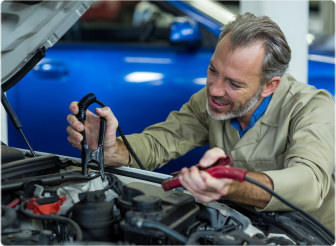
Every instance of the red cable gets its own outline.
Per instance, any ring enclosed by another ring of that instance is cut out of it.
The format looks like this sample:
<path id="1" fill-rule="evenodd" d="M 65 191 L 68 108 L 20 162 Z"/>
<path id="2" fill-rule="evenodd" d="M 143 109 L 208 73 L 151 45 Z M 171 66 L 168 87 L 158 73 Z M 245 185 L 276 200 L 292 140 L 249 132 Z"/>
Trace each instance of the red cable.
<path id="1" fill-rule="evenodd" d="M 232 161 L 229 155 L 225 158 L 220 159 L 211 167 L 204 169 L 198 168 L 201 170 L 203 170 L 211 175 L 212 177 L 217 178 L 227 178 L 243 182 L 246 172 L 246 170 L 241 169 L 228 166 Z M 174 188 L 182 186 L 179 180 L 179 175 L 171 179 L 166 180 L 161 184 L 163 189 L 166 191 L 170 190 Z"/>
<path id="2" fill-rule="evenodd" d="M 15 199 L 6 206 L 12 208 L 13 208 L 20 203 L 20 200 L 21 199 L 17 198 Z"/>

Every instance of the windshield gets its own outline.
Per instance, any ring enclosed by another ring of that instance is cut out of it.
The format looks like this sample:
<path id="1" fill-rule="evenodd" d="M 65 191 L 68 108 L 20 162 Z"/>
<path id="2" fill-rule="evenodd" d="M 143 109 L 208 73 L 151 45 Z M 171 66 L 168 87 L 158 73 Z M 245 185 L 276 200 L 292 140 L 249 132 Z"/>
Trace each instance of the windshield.
<path id="1" fill-rule="evenodd" d="M 208 0 L 204 0 L 200 1 L 186 1 L 186 3 L 190 5 L 199 11 L 203 13 L 212 18 L 218 22 L 224 25 L 228 23 L 237 13 L 235 13 L 227 8 L 221 4 L 220 3 Z"/>

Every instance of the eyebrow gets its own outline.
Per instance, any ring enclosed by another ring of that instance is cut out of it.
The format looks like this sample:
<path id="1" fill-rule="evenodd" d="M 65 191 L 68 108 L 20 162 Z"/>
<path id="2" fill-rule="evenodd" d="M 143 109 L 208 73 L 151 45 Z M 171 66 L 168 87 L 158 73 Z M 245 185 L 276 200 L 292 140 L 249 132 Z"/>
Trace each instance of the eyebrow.
<path id="1" fill-rule="evenodd" d="M 228 77 L 224 77 L 227 79 L 231 80 L 231 81 L 240 85 L 245 86 L 248 84 L 242 81 L 239 81 L 235 79 Z M 209 63 L 210 67 L 211 67 L 215 69 L 216 70 L 215 66 L 213 64 L 212 60 L 210 60 L 210 65 Z"/>

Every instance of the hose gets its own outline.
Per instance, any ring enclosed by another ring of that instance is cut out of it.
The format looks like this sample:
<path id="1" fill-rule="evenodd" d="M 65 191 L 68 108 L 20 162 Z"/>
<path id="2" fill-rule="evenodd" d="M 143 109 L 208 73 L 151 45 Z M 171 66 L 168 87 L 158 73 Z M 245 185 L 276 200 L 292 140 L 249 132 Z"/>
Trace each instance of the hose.
<path id="1" fill-rule="evenodd" d="M 118 177 L 112 174 L 108 174 L 107 177 L 107 178 L 109 181 L 109 186 L 101 190 L 104 191 L 104 192 L 110 189 L 111 189 L 120 196 L 121 196 L 122 192 L 122 189 L 123 185 L 121 181 L 120 181 Z"/>
<path id="2" fill-rule="evenodd" d="M 223 234 L 222 233 L 210 231 L 199 231 L 192 233 L 188 240 L 185 244 L 188 245 L 202 245 L 199 243 L 199 239 L 202 238 L 213 237 L 219 234 Z"/>
<path id="3" fill-rule="evenodd" d="M 139 218 L 133 218 L 130 220 L 130 224 L 139 228 L 150 229 L 155 229 L 160 231 L 164 233 L 169 236 L 170 236 L 184 244 L 186 244 L 188 240 L 187 237 L 186 237 L 181 234 L 158 222 L 150 221 L 145 219 Z"/>
<path id="4" fill-rule="evenodd" d="M 63 224 L 61 224 L 60 229 L 60 237 L 59 235 L 60 240 L 58 241 L 63 242 L 65 242 L 65 230 L 66 226 L 63 222 Z M 73 205 L 64 215 L 63 217 L 69 218 L 71 213 L 72 213 L 73 209 Z"/>
<path id="5" fill-rule="evenodd" d="M 74 228 L 76 231 L 76 241 L 82 241 L 83 237 L 83 235 L 81 229 L 77 223 L 71 219 L 60 216 L 54 215 L 40 215 L 32 214 L 26 211 L 25 210 L 26 201 L 25 201 L 20 204 L 20 212 L 24 215 L 30 218 L 44 220 L 48 220 L 53 221 L 51 220 L 57 221 L 63 223 L 69 224 L 74 227 Z"/>

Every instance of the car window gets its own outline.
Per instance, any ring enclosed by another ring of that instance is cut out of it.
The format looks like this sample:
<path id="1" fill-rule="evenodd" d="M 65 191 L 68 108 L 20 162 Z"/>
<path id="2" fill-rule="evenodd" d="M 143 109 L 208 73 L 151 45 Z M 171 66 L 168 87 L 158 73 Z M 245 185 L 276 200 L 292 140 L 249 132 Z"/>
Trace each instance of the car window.
<path id="1" fill-rule="evenodd" d="M 141 43 L 155 45 L 173 46 L 177 44 L 170 43 L 170 27 L 177 16 L 186 16 L 168 2 L 162 1 L 155 1 L 151 2 L 147 1 L 94 1 L 86 13 L 73 26 L 62 38 L 61 41 L 91 43 Z M 199 46 L 204 47 L 209 47 L 214 48 L 217 41 L 217 37 L 204 27 L 201 26 L 201 31 L 202 39 Z"/>
<path id="2" fill-rule="evenodd" d="M 147 1 L 94 1 L 89 9 L 80 19 L 64 36 L 61 40 L 71 41 L 94 42 L 137 42 L 160 43 L 169 43 L 170 27 L 175 17 L 173 14 L 163 10 L 158 6 Z"/>

